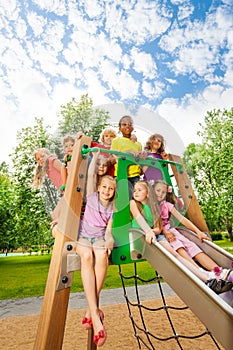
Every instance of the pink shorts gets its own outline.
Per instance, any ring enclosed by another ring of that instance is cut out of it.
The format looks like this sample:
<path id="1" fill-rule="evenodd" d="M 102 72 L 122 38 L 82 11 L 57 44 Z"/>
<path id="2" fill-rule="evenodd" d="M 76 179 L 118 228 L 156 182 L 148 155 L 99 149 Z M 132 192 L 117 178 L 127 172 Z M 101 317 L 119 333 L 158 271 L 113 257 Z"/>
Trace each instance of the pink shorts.
<path id="1" fill-rule="evenodd" d="M 183 235 L 173 228 L 171 228 L 167 230 L 175 235 L 176 239 L 175 241 L 169 243 L 174 250 L 176 251 L 180 248 L 184 248 L 189 255 L 193 258 L 198 254 L 202 252 L 202 251 L 195 243 L 188 239 Z"/>

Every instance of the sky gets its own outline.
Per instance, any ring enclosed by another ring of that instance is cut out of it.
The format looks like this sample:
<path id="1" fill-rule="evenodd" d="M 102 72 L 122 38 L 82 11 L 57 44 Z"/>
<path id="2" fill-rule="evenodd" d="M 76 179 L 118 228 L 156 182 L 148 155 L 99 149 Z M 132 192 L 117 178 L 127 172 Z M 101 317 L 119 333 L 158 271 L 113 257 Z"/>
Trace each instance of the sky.
<path id="1" fill-rule="evenodd" d="M 0 109 L 1 117 L 0 140 L 0 161 L 10 162 L 8 156 L 16 145 L 17 132 L 28 126 L 33 126 L 36 118 L 44 118 L 45 124 L 51 126 L 51 131 L 56 130 L 61 105 L 68 103 L 73 97 L 78 101 L 83 94 L 88 93 L 95 106 L 116 106 L 115 113 L 120 105 L 135 107 L 131 114 L 135 119 L 135 124 L 145 129 L 150 133 L 157 133 L 161 120 L 172 131 L 164 136 L 170 146 L 174 131 L 185 147 L 192 142 L 200 142 L 197 133 L 208 111 L 216 109 L 231 109 L 233 101 L 233 0 L 199 0 L 195 1 L 185 0 L 112 0 L 108 1 L 88 0 L 0 0 Z M 143 112 L 138 119 L 134 111 L 138 108 Z M 120 119 L 121 113 L 113 118 Z"/>

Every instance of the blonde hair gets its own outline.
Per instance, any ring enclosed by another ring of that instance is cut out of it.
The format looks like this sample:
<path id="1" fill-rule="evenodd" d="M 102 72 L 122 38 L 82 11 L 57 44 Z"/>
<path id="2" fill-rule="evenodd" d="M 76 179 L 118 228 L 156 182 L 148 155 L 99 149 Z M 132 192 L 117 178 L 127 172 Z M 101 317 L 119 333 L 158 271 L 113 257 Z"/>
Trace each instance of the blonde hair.
<path id="1" fill-rule="evenodd" d="M 148 205 L 150 209 L 154 219 L 154 224 L 153 222 L 154 227 L 157 227 L 162 230 L 163 227 L 162 222 L 160 211 L 156 200 L 152 186 L 147 181 L 143 180 L 140 180 L 135 183 L 135 184 L 139 184 L 143 186 L 146 190 L 148 195 Z M 134 199 L 135 202 L 140 212 L 146 220 L 144 213 L 142 203 Z"/>
<path id="2" fill-rule="evenodd" d="M 144 148 L 145 148 L 145 150 L 151 151 L 152 149 L 152 144 L 155 138 L 157 138 L 161 139 L 161 145 L 157 152 L 159 153 L 157 154 L 160 154 L 165 151 L 165 142 L 164 137 L 160 134 L 154 134 L 150 136 L 147 141 Z"/>
<path id="3" fill-rule="evenodd" d="M 75 143 L 75 137 L 71 135 L 66 135 L 65 137 L 64 135 L 63 141 L 63 145 L 67 142 L 71 141 L 71 142 Z"/>
<path id="4" fill-rule="evenodd" d="M 99 187 L 104 179 L 108 179 L 109 180 L 113 183 L 114 183 L 115 189 L 113 197 L 108 201 L 113 203 L 115 201 L 116 193 L 116 179 L 113 177 L 109 175 L 102 175 L 104 176 L 100 176 L 99 179 L 98 187 Z"/>
<path id="5" fill-rule="evenodd" d="M 117 134 L 114 129 L 110 128 L 107 128 L 103 130 L 100 136 L 100 141 L 103 142 L 104 142 L 104 136 L 107 134 L 109 134 L 114 137 L 117 137 Z"/>
<path id="6" fill-rule="evenodd" d="M 48 168 L 48 157 L 52 155 L 48 149 L 44 148 L 39 148 L 34 152 L 34 156 L 37 162 L 37 158 L 35 157 L 39 154 L 38 153 L 44 154 L 42 155 L 47 157 L 43 165 L 42 166 L 38 164 L 37 165 L 35 169 L 35 172 L 32 184 L 35 188 L 39 188 L 42 184 L 47 174 Z"/>

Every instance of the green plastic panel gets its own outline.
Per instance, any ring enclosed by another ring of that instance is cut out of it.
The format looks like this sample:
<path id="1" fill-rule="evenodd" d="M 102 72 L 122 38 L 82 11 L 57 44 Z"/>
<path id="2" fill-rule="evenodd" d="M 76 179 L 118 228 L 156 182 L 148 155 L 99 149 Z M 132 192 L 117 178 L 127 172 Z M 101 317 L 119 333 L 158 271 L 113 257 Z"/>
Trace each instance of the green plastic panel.
<path id="1" fill-rule="evenodd" d="M 115 242 L 111 257 L 112 263 L 117 265 L 122 264 L 132 263 L 133 261 L 130 256 L 129 231 L 131 227 L 129 197 L 129 191 L 127 174 L 128 166 L 136 164 L 143 166 L 147 166 L 159 169 L 163 175 L 163 179 L 170 185 L 172 185 L 168 169 L 168 164 L 175 164 L 177 171 L 181 173 L 183 170 L 182 164 L 178 163 L 149 157 L 145 159 L 139 158 L 135 158 L 132 154 L 110 150 L 96 148 L 87 148 L 83 147 L 82 152 L 83 155 L 89 152 L 95 152 L 99 151 L 116 155 L 118 158 L 118 172 L 116 180 L 117 180 L 116 207 L 116 211 L 113 217 L 113 231 L 112 231 Z"/>

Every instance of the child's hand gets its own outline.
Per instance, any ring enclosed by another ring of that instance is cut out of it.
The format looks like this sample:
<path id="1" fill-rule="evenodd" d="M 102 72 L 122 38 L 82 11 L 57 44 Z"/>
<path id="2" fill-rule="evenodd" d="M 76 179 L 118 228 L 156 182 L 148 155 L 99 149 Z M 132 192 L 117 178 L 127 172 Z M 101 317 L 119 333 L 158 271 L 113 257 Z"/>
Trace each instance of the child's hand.
<path id="1" fill-rule="evenodd" d="M 151 230 L 147 232 L 145 236 L 146 238 L 146 242 L 150 244 L 152 244 L 152 242 L 155 237 L 154 231 L 151 229 Z"/>
<path id="2" fill-rule="evenodd" d="M 164 152 L 161 152 L 162 159 L 167 160 L 169 160 L 169 155 L 165 152 L 167 151 L 162 151 Z"/>
<path id="3" fill-rule="evenodd" d="M 206 240 L 212 241 L 211 237 L 208 236 L 204 233 L 199 230 L 197 232 L 198 237 L 201 242 L 203 242 L 204 238 Z"/>
<path id="4" fill-rule="evenodd" d="M 58 231 L 57 225 L 57 221 L 55 220 L 51 222 L 50 227 L 52 231 L 52 236 L 55 238 Z"/>
<path id="5" fill-rule="evenodd" d="M 174 242 L 176 239 L 175 235 L 171 232 L 167 231 L 163 231 L 166 238 L 168 242 Z"/>
<path id="6" fill-rule="evenodd" d="M 105 238 L 105 245 L 106 249 L 110 251 L 110 254 L 109 252 L 108 256 L 110 255 L 112 250 L 113 250 L 114 240 L 112 237 L 107 237 L 109 238 Z"/>
<path id="7" fill-rule="evenodd" d="M 161 233 L 161 229 L 159 227 L 155 227 L 154 229 L 153 227 L 153 231 L 155 235 L 159 235 Z"/>

